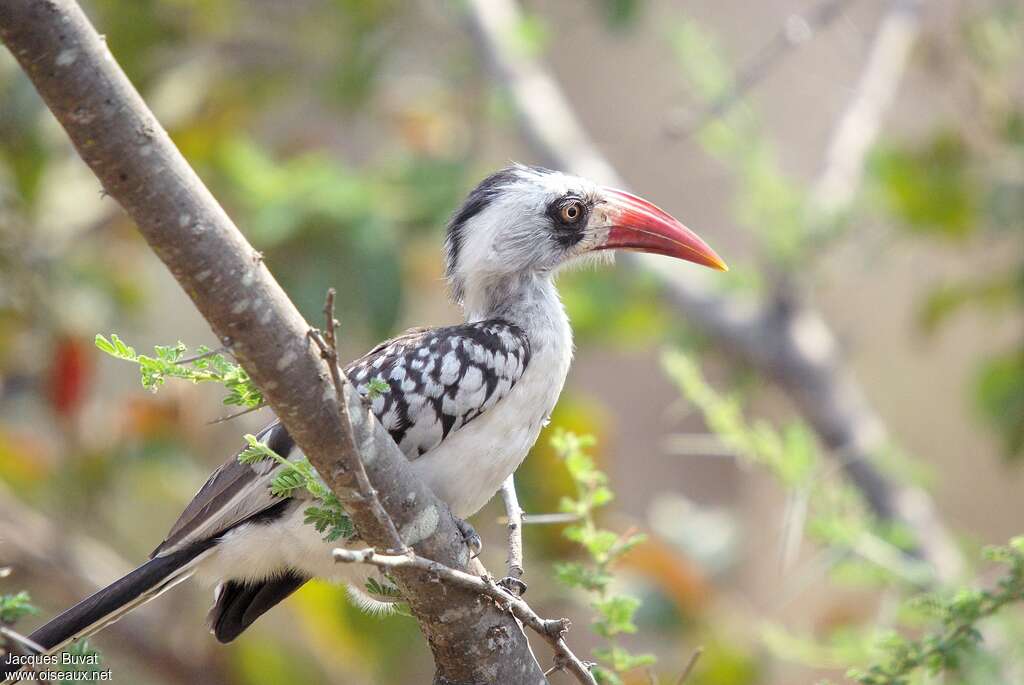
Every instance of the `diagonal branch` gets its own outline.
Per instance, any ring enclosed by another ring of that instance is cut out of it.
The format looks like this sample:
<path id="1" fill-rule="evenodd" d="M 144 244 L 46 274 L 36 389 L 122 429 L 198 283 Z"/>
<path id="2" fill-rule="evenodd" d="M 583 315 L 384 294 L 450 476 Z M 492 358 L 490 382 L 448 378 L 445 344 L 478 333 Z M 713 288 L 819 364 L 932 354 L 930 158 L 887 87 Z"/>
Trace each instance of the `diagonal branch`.
<path id="1" fill-rule="evenodd" d="M 308 335 L 310 329 L 254 250 L 195 174 L 140 97 L 74 0 L 4 0 L 0 5 L 0 35 L 109 196 L 121 203 L 220 339 L 230 341 L 232 352 L 263 392 L 269 404 L 326 483 L 345 504 L 358 533 L 367 544 L 386 549 L 391 541 L 367 500 L 357 497 L 356 467 L 361 459 L 374 490 L 407 544 L 421 556 L 460 570 L 468 567 L 469 553 L 448 509 L 412 473 L 404 457 L 347 381 L 339 404 L 328 370 Z M 397 569 L 394 575 L 434 653 L 437 683 L 538 683 L 544 676 L 516 619 L 467 589 L 442 587 L 417 569 Z M 455 606 L 460 610 L 460 621 L 442 620 Z"/>
<path id="2" fill-rule="evenodd" d="M 934 564 L 940 579 L 954 578 L 962 566 L 962 558 L 938 517 L 931 499 L 919 488 L 891 485 L 872 463 L 890 444 L 884 423 L 843 361 L 839 344 L 821 314 L 789 292 L 779 290 L 767 301 L 756 302 L 715 290 L 701 271 L 676 269 L 654 257 L 629 254 L 623 261 L 630 268 L 641 269 L 657 277 L 665 297 L 685 315 L 686 320 L 715 341 L 716 347 L 772 378 L 787 394 L 880 518 L 901 520 L 913 530 L 924 557 Z M 522 16 L 514 0 L 468 0 L 469 30 L 517 108 L 524 133 L 536 153 L 547 163 L 619 188 L 627 185 L 583 129 L 563 91 L 538 59 L 517 49 L 510 27 L 519 25 Z M 922 0 L 892 0 L 870 51 L 860 87 L 847 109 L 857 114 L 844 116 L 836 135 L 853 139 L 857 144 L 832 144 L 822 179 L 832 179 L 817 195 L 819 206 L 837 210 L 846 204 L 829 202 L 828 188 L 857 188 L 862 174 L 863 154 L 875 133 L 905 68 L 910 46 L 917 36 Z M 841 202 L 848 203 L 853 196 L 846 190 Z"/>
<path id="3" fill-rule="evenodd" d="M 668 128 L 668 134 L 674 138 L 688 138 L 699 132 L 708 124 L 726 114 L 777 68 L 782 61 L 841 16 L 853 0 L 823 0 L 802 14 L 793 14 L 787 17 L 783 25 L 756 54 L 738 71 L 731 87 L 690 120 Z"/>
<path id="4" fill-rule="evenodd" d="M 853 96 L 841 116 L 829 142 L 823 170 L 816 182 L 812 195 L 819 210 L 831 214 L 846 210 L 853 200 L 862 178 L 867 154 L 878 136 L 884 116 L 891 107 L 920 30 L 921 15 L 925 0 L 891 0 L 887 12 L 879 26 Z"/>

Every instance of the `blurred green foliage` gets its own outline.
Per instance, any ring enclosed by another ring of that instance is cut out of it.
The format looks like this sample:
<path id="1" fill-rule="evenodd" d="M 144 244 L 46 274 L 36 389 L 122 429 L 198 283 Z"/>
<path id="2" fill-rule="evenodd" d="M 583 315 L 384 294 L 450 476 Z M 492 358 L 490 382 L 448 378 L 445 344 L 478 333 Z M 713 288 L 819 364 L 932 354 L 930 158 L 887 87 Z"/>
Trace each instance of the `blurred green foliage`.
<path id="1" fill-rule="evenodd" d="M 574 515 L 578 521 L 564 528 L 563 535 L 583 547 L 589 557 L 588 563 L 572 562 L 557 562 L 554 567 L 557 579 L 569 587 L 582 589 L 592 595 L 591 606 L 596 616 L 591 628 L 607 642 L 594 652 L 601 662 L 591 670 L 601 685 L 623 685 L 622 674 L 639 668 L 652 666 L 656 661 L 653 655 L 632 653 L 618 641 L 617 635 L 637 633 L 634 617 L 641 604 L 639 599 L 612 591 L 613 565 L 631 550 L 646 540 L 646 535 L 629 531 L 620 534 L 598 526 L 594 514 L 615 499 L 606 474 L 598 470 L 587 450 L 595 445 L 594 437 L 557 430 L 550 443 L 568 471 L 576 490 L 575 497 L 563 495 L 559 508 L 561 512 Z"/>
<path id="2" fill-rule="evenodd" d="M 914 598 L 914 608 L 939 624 L 939 628 L 917 639 L 909 639 L 896 634 L 886 635 L 880 642 L 882 661 L 864 670 L 853 669 L 849 676 L 862 685 L 910 685 L 921 672 L 934 677 L 950 672 L 955 674 L 980 646 L 983 639 L 978 623 L 996 614 L 1010 605 L 1024 601 L 1024 538 L 1016 538 L 1006 546 L 988 548 L 985 554 L 987 559 L 1008 566 L 1007 571 L 992 590 L 961 589 L 946 596 L 935 594 Z"/>
<path id="3" fill-rule="evenodd" d="M 38 609 L 32 604 L 29 594 L 26 591 L 22 591 L 15 594 L 8 594 L 0 595 L 0 623 L 9 625 L 13 624 L 24 617 L 38 613 Z"/>
<path id="4" fill-rule="evenodd" d="M 954 132 L 945 131 L 938 134 L 920 149 L 881 148 L 875 154 L 872 171 L 884 195 L 883 200 L 898 219 L 910 229 L 924 233 L 933 232 L 947 238 L 963 238 L 978 228 L 978 218 L 980 190 L 968 169 L 969 153 L 964 141 Z"/>
<path id="5" fill-rule="evenodd" d="M 721 396 L 704 378 L 695 362 L 685 354 L 672 352 L 665 355 L 665 367 L 686 398 L 698 406 L 709 429 L 739 457 L 768 470 L 790 496 L 805 500 L 804 513 L 784 534 L 787 539 L 807 533 L 829 552 L 829 567 L 837 584 L 887 588 L 908 598 L 909 611 L 899 616 L 899 626 L 920 633 L 922 617 L 938 621 L 939 629 L 915 640 L 873 623 L 860 624 L 845 622 L 833 625 L 823 637 L 796 635 L 777 624 L 764 627 L 763 641 L 779 658 L 818 667 L 836 668 L 874 661 L 867 669 L 851 668 L 848 675 L 861 685 L 923 685 L 929 678 L 948 671 L 961 676 L 963 685 L 986 685 L 991 684 L 993 655 L 983 652 L 977 623 L 1024 601 L 1024 539 L 1016 539 L 1007 546 L 987 549 L 985 558 L 1009 566 L 993 591 L 949 587 L 923 597 L 914 594 L 918 589 L 935 585 L 934 569 L 903 554 L 900 548 L 910 542 L 897 531 L 886 530 L 874 519 L 849 487 L 824 476 L 813 439 L 801 425 L 795 423 L 780 431 L 763 419 L 750 424 L 744 419 L 739 398 Z M 1010 646 L 996 646 L 1008 655 Z"/>
<path id="6" fill-rule="evenodd" d="M 804 189 L 783 172 L 775 147 L 764 133 L 756 112 L 746 102 L 738 102 L 697 131 L 697 139 L 707 153 L 730 168 L 736 177 L 735 211 L 738 221 L 753 233 L 765 257 L 780 268 L 801 264 L 812 245 L 811 232 L 818 229 Z M 735 75 L 713 36 L 695 21 L 679 19 L 669 31 L 668 38 L 683 75 L 699 103 L 705 106 L 730 98 L 735 88 Z"/>
<path id="7" fill-rule="evenodd" d="M 937 283 L 921 305 L 920 320 L 924 329 L 932 333 L 954 316 L 972 309 L 988 315 L 993 323 L 1014 315 L 1019 316 L 1024 302 L 1024 258 L 1016 248 L 1024 236 L 1024 101 L 1015 85 L 1024 61 L 1024 9 L 1016 2 L 995 2 L 992 7 L 966 9 L 959 31 L 947 45 L 933 46 L 941 77 L 951 81 L 951 89 L 970 101 L 968 121 L 952 120 L 917 140 L 891 140 L 879 146 L 871 161 L 872 200 L 886 218 L 918 240 L 933 240 L 955 252 L 976 251 L 982 247 L 1001 250 L 1007 256 L 958 281 Z M 1001 436 L 1008 456 L 1018 460 L 1024 456 L 1024 340 L 1014 348 L 979 363 L 974 390 L 975 402 L 982 415 Z"/>

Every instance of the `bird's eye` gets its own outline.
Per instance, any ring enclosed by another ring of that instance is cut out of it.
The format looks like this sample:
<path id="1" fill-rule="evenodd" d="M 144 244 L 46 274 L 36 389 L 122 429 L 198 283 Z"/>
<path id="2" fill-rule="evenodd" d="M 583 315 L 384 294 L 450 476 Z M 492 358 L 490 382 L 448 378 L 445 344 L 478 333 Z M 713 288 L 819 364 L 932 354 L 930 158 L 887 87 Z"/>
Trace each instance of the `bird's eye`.
<path id="1" fill-rule="evenodd" d="M 577 200 L 574 200 L 563 205 L 560 211 L 560 217 L 563 223 L 570 224 L 574 223 L 579 220 L 583 212 L 582 203 Z"/>

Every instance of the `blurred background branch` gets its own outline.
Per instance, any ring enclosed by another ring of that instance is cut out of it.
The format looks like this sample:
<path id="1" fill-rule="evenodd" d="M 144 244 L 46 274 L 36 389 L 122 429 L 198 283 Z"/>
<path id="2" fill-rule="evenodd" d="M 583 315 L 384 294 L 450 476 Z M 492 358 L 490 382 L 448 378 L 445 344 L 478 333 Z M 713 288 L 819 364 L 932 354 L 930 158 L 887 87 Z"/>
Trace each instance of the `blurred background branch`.
<path id="1" fill-rule="evenodd" d="M 835 21 L 855 0 L 825 0 L 802 12 L 789 15 L 783 24 L 766 44 L 738 70 L 732 88 L 694 115 L 689 116 L 682 110 L 669 115 L 675 120 L 670 122 L 667 132 L 672 138 L 688 138 L 701 130 L 704 126 L 728 113 L 729 109 L 741 102 L 748 93 L 776 71 L 781 61 L 798 49 Z"/>

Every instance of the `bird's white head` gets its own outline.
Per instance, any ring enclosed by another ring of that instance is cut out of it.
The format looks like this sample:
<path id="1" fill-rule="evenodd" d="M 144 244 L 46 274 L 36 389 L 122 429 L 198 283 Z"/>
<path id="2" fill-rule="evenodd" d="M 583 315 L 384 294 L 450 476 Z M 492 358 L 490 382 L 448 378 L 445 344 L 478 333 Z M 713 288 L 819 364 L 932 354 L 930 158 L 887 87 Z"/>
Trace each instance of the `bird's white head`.
<path id="1" fill-rule="evenodd" d="M 621 249 L 667 255 L 722 270 L 728 269 L 722 259 L 701 239 L 672 216 L 647 201 L 626 192 L 602 186 L 588 180 L 559 172 L 516 164 L 486 177 L 468 196 L 449 222 L 446 244 L 447 276 L 456 301 L 526 278 L 548 277 L 564 265 L 610 254 L 610 250 Z"/>

